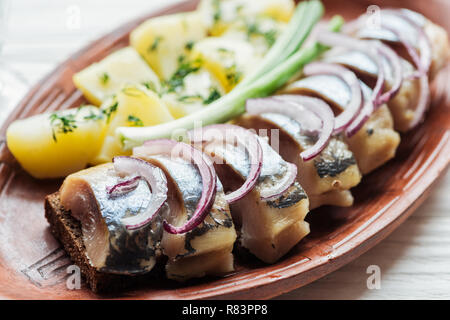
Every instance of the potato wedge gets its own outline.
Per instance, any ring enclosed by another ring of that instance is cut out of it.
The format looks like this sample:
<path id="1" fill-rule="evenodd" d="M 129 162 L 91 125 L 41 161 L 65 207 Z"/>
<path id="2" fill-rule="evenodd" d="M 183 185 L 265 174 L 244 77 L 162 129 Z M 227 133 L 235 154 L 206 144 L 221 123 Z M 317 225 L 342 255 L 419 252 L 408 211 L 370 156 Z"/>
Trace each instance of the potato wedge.
<path id="1" fill-rule="evenodd" d="M 168 93 L 162 96 L 162 99 L 169 109 L 173 117 L 178 118 L 188 115 L 202 108 L 211 103 L 225 94 L 225 90 L 220 83 L 210 72 L 205 69 L 201 69 L 196 72 L 187 75 L 184 80 L 184 86 L 180 87 L 178 91 Z"/>
<path id="2" fill-rule="evenodd" d="M 213 74 L 220 82 L 222 87 L 228 92 L 232 90 L 243 78 L 247 74 L 256 66 L 259 60 L 252 45 L 246 41 L 237 39 L 222 37 L 209 37 L 196 43 L 192 50 L 191 58 L 201 61 L 203 67 Z"/>
<path id="3" fill-rule="evenodd" d="M 127 85 L 118 92 L 115 97 L 104 103 L 101 107 L 106 118 L 107 126 L 106 136 L 104 142 L 95 158 L 89 163 L 94 164 L 98 164 L 111 161 L 114 156 L 121 155 L 126 155 L 131 153 L 122 150 L 121 143 L 115 135 L 115 130 L 121 126 L 150 126 L 170 121 L 174 119 L 165 105 L 161 100 L 157 94 L 149 90 L 142 85 Z"/>
<path id="4" fill-rule="evenodd" d="M 73 80 L 76 87 L 81 90 L 87 99 L 95 105 L 99 106 L 118 91 L 126 84 L 130 83 L 144 84 L 148 87 L 158 92 L 160 88 L 160 82 L 158 77 L 155 73 L 132 47 L 126 47 L 115 52 L 105 58 L 99 62 L 93 64 L 74 75 Z"/>
<path id="5" fill-rule="evenodd" d="M 293 13 L 295 8 L 295 4 L 293 0 L 260 0 L 256 1 L 240 0 L 202 0 L 198 6 L 198 10 L 201 14 L 204 22 L 207 27 L 210 34 L 214 36 L 220 36 L 236 21 L 244 17 L 248 17 L 263 16 L 272 18 L 284 22 L 288 22 Z"/>
<path id="6" fill-rule="evenodd" d="M 206 27 L 203 23 L 199 12 L 190 12 L 188 13 L 182 13 L 152 18 L 148 20 L 136 28 L 130 35 L 130 43 L 140 54 L 157 74 L 160 78 L 165 80 L 169 79 L 178 68 L 178 60 L 181 55 L 185 55 L 189 50 L 190 45 L 206 36 Z"/>
<path id="7" fill-rule="evenodd" d="M 88 163 L 97 153 L 101 146 L 106 129 L 106 123 L 101 111 L 93 106 L 84 106 L 79 108 L 50 113 L 41 114 L 13 122 L 7 130 L 7 145 L 11 152 L 26 171 L 36 178 L 53 178 L 62 177 L 85 168 Z"/>

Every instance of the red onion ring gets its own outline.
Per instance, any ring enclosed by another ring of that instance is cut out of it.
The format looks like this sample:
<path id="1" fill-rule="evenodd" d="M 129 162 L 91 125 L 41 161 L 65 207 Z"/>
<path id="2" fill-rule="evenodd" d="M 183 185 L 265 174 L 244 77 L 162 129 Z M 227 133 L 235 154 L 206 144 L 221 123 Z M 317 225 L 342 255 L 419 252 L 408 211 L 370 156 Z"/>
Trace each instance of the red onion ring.
<path id="1" fill-rule="evenodd" d="M 133 157 L 121 156 L 113 157 L 113 162 L 116 172 L 126 174 L 137 174 L 141 177 L 148 183 L 152 193 L 152 197 L 150 202 L 144 212 L 134 216 L 123 218 L 122 221 L 128 230 L 134 230 L 146 226 L 160 210 L 167 198 L 167 181 L 165 176 L 161 169 L 158 168 L 143 160 Z"/>
<path id="2" fill-rule="evenodd" d="M 343 112 L 340 113 L 335 119 L 333 134 L 339 133 L 345 130 L 348 125 L 353 121 L 359 112 L 362 106 L 362 94 L 359 81 L 355 74 L 346 68 L 336 64 L 321 62 L 314 62 L 304 66 L 303 73 L 307 76 L 325 74 L 334 75 L 342 79 L 349 87 L 351 91 L 351 100 Z"/>
<path id="3" fill-rule="evenodd" d="M 342 34 L 323 31 L 318 36 L 318 41 L 328 46 L 336 46 L 343 47 L 361 52 L 367 55 L 370 59 L 376 63 L 378 70 L 378 75 L 376 83 L 372 93 L 372 102 L 364 98 L 363 106 L 360 112 L 350 124 L 346 130 L 346 135 L 350 137 L 356 133 L 364 124 L 368 120 L 372 113 L 395 96 L 401 88 L 402 82 L 402 69 L 398 55 L 390 48 L 381 42 L 359 40 Z M 385 77 L 383 69 L 383 63 L 380 54 L 386 59 L 393 70 L 394 80 L 390 90 L 384 93 L 383 92 Z"/>
<path id="4" fill-rule="evenodd" d="M 110 197 L 115 197 L 123 195 L 132 191 L 136 189 L 139 183 L 139 180 L 143 177 L 139 176 L 136 176 L 130 179 L 119 183 L 113 186 L 107 186 L 106 189 L 107 192 Z"/>
<path id="5" fill-rule="evenodd" d="M 348 138 L 349 137 L 350 137 L 357 133 L 364 125 L 367 120 L 369 119 L 372 114 L 377 108 L 378 107 L 375 107 L 373 99 L 369 99 L 363 98 L 364 102 L 364 105 L 361 111 L 352 123 L 347 127 L 345 132 Z"/>
<path id="6" fill-rule="evenodd" d="M 142 146 L 133 149 L 133 155 L 140 157 L 161 154 L 183 159 L 196 165 L 202 178 L 202 194 L 195 210 L 190 219 L 183 225 L 179 227 L 172 226 L 164 219 L 163 226 L 168 233 L 175 234 L 179 234 L 189 232 L 203 222 L 205 218 L 208 214 L 215 200 L 216 186 L 216 174 L 211 161 L 200 151 L 185 143 L 166 139 L 147 140 Z"/>
<path id="7" fill-rule="evenodd" d="M 415 127 L 423 120 L 424 116 L 429 104 L 430 100 L 430 92 L 428 74 L 429 64 L 428 67 L 423 65 L 422 59 L 419 55 L 415 48 L 412 47 L 407 40 L 403 37 L 401 33 L 393 29 L 388 29 L 393 33 L 394 33 L 399 40 L 406 49 L 416 65 L 418 72 L 417 74 L 413 74 L 412 77 L 413 78 L 419 77 L 420 87 L 420 93 L 413 119 L 410 124 L 410 129 Z M 387 29 L 389 28 L 383 27 Z"/>
<path id="8" fill-rule="evenodd" d="M 282 95 L 265 98 L 248 99 L 246 103 L 246 109 L 249 114 L 258 115 L 264 113 L 277 113 L 285 115 L 301 124 L 304 128 L 316 121 L 316 127 L 312 129 L 318 132 L 318 138 L 315 144 L 311 147 L 303 151 L 300 155 L 304 161 L 310 160 L 319 154 L 327 145 L 333 131 L 334 125 L 334 115 L 330 106 L 321 99 L 298 95 Z"/>
<path id="9" fill-rule="evenodd" d="M 428 73 L 431 65 L 432 59 L 432 52 L 431 43 L 429 38 L 424 31 L 422 26 L 415 21 L 406 13 L 401 9 L 385 9 L 381 11 L 383 12 L 395 15 L 407 21 L 410 25 L 414 27 L 419 37 L 418 42 L 418 47 L 420 54 L 420 56 L 417 61 L 414 60 L 415 64 L 418 66 L 419 72 Z M 410 46 L 414 45 L 408 43 L 410 42 L 400 40 L 405 46 L 405 42 Z M 396 35 L 399 39 L 401 38 L 398 36 L 399 32 L 397 30 Z M 411 55 L 410 49 L 406 48 L 409 54 Z M 383 29 L 388 26 L 383 25 Z M 392 32 L 392 28 L 390 31 Z"/>
<path id="10" fill-rule="evenodd" d="M 403 79 L 403 69 L 400 60 L 399 56 L 388 46 L 381 42 L 376 42 L 377 49 L 385 58 L 388 62 L 390 66 L 393 70 L 393 74 L 394 78 L 390 90 L 382 94 L 379 99 L 374 101 L 376 108 L 386 103 L 392 99 L 399 91 L 402 85 Z"/>
<path id="11" fill-rule="evenodd" d="M 332 47 L 342 47 L 358 51 L 363 53 L 376 63 L 378 70 L 378 75 L 374 90 L 373 91 L 373 101 L 379 101 L 383 91 L 385 78 L 384 74 L 383 65 L 382 61 L 378 54 L 378 48 L 371 42 L 366 41 L 357 39 L 338 33 L 334 32 L 325 31 L 318 34 L 317 40 L 323 44 Z"/>
<path id="12" fill-rule="evenodd" d="M 241 199 L 251 191 L 258 181 L 261 172 L 263 157 L 262 149 L 260 143 L 256 134 L 239 126 L 227 124 L 216 124 L 197 129 L 189 132 L 192 144 L 203 143 L 220 138 L 227 143 L 226 137 L 231 134 L 233 139 L 233 143 L 236 142 L 247 150 L 250 158 L 250 171 L 244 183 L 236 190 L 226 195 L 225 198 L 228 203 L 233 203 Z M 220 133 L 220 136 L 206 136 L 213 131 L 216 130 Z"/>
<path id="13" fill-rule="evenodd" d="M 269 200 L 276 199 L 280 196 L 285 193 L 287 189 L 295 183 L 297 175 L 297 166 L 291 163 L 287 162 L 287 172 L 284 176 L 284 179 L 270 190 L 264 189 L 260 194 L 262 200 Z"/>

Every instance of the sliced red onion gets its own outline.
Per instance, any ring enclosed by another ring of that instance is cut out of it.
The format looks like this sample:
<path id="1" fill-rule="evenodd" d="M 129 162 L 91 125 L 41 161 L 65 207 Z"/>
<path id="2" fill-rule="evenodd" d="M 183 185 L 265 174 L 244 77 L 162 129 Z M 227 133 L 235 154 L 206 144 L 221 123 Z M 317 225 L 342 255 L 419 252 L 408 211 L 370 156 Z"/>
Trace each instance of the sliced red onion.
<path id="1" fill-rule="evenodd" d="M 406 49 L 414 62 L 417 68 L 417 72 L 411 76 L 414 78 L 418 77 L 420 84 L 420 93 L 416 108 L 414 115 L 414 118 L 410 125 L 410 130 L 416 126 L 423 120 L 424 116 L 429 104 L 430 100 L 430 92 L 428 74 L 429 66 L 426 61 L 423 60 L 423 56 L 419 57 L 419 55 L 415 48 L 405 39 L 401 33 L 394 29 L 390 29 L 391 32 L 394 33 L 399 40 Z M 414 23 L 411 19 L 410 22 Z M 422 30 L 421 28 L 418 29 Z"/>
<path id="2" fill-rule="evenodd" d="M 333 131 L 334 125 L 334 115 L 329 105 L 320 99 L 306 96 L 296 95 L 280 95 L 266 98 L 248 99 L 246 103 L 246 109 L 249 114 L 277 113 L 282 114 L 300 123 L 303 130 L 307 127 L 310 132 L 314 131 L 318 134 L 318 138 L 315 144 L 311 147 L 303 151 L 300 155 L 304 161 L 310 160 L 319 154 L 327 145 Z"/>
<path id="3" fill-rule="evenodd" d="M 136 189 L 139 184 L 139 180 L 143 177 L 139 176 L 135 176 L 135 177 L 119 183 L 113 186 L 107 186 L 106 188 L 107 192 L 110 197 L 117 197 L 128 193 Z"/>
<path id="4" fill-rule="evenodd" d="M 419 38 L 418 40 L 417 47 L 420 53 L 420 56 L 417 61 L 414 60 L 415 64 L 418 66 L 419 72 L 428 73 L 432 60 L 432 53 L 431 42 L 428 36 L 424 31 L 422 26 L 418 22 L 411 18 L 410 14 L 409 14 L 402 9 L 384 9 L 382 12 L 395 15 L 403 19 L 413 26 L 417 33 Z M 407 43 L 410 47 L 405 47 L 410 55 L 412 54 L 410 52 L 411 48 L 415 51 L 414 44 L 411 44 L 403 39 L 403 41 L 400 39 L 404 37 L 398 37 L 401 32 L 397 31 L 395 33 L 397 37 L 403 44 Z M 383 24 L 382 27 L 386 28 L 390 27 Z M 391 28 L 390 30 L 392 33 L 393 31 Z M 417 59 L 412 56 L 413 59 Z"/>
<path id="5" fill-rule="evenodd" d="M 114 167 L 117 173 L 122 174 L 137 174 L 148 183 L 152 193 L 151 201 L 143 213 L 140 213 L 134 216 L 123 218 L 122 221 L 128 230 L 133 230 L 141 228 L 149 224 L 154 217 L 159 211 L 167 199 L 167 181 L 165 176 L 161 169 L 158 168 L 143 160 L 134 157 L 118 156 L 113 158 Z"/>
<path id="6" fill-rule="evenodd" d="M 133 154 L 137 156 L 143 156 L 143 157 L 160 154 L 178 158 L 182 158 L 187 161 L 196 165 L 202 178 L 202 193 L 192 217 L 183 225 L 179 227 L 172 226 L 164 219 L 163 226 L 168 233 L 175 234 L 179 234 L 189 232 L 203 222 L 205 218 L 208 214 L 215 200 L 216 186 L 216 174 L 212 163 L 208 157 L 200 151 L 185 143 L 166 139 L 148 140 L 141 146 L 133 149 Z"/>
<path id="7" fill-rule="evenodd" d="M 373 90 L 373 101 L 379 101 L 383 91 L 385 78 L 382 59 L 378 54 L 377 48 L 372 41 L 370 42 L 353 38 L 340 33 L 325 31 L 318 34 L 318 41 L 328 46 L 333 47 L 343 47 L 349 49 L 358 51 L 363 53 L 369 57 L 372 61 L 376 63 L 378 71 L 377 81 Z"/>
<path id="8" fill-rule="evenodd" d="M 361 111 L 352 123 L 347 127 L 345 132 L 346 132 L 347 137 L 350 137 L 357 133 L 364 125 L 365 123 L 376 109 L 374 105 L 373 99 L 364 99 L 364 105 Z"/>
<path id="9" fill-rule="evenodd" d="M 233 203 L 241 199 L 251 191 L 258 181 L 261 172 L 263 157 L 262 149 L 257 135 L 250 131 L 236 125 L 224 124 L 216 124 L 197 129 L 188 133 L 193 144 L 208 142 L 219 139 L 227 143 L 231 142 L 226 140 L 231 136 L 233 143 L 237 142 L 238 144 L 246 149 L 249 155 L 250 161 L 250 170 L 246 180 L 240 188 L 224 196 L 228 203 Z M 213 134 L 219 133 L 216 135 L 210 135 Z"/>
<path id="10" fill-rule="evenodd" d="M 287 173 L 283 176 L 283 180 L 278 183 L 271 188 L 263 189 L 260 193 L 261 199 L 265 200 L 269 200 L 276 199 L 280 196 L 285 193 L 287 189 L 295 183 L 297 175 L 297 166 L 291 163 L 287 162 Z"/>
<path id="11" fill-rule="evenodd" d="M 393 81 L 390 88 L 391 89 L 379 96 L 378 100 L 374 100 L 375 107 L 377 108 L 382 105 L 386 103 L 396 96 L 399 91 L 402 85 L 403 79 L 403 71 L 400 59 L 396 52 L 386 45 L 381 42 L 377 42 L 376 44 L 378 52 L 381 53 L 388 62 L 392 69 L 393 75 Z"/>
<path id="12" fill-rule="evenodd" d="M 346 128 L 358 114 L 362 106 L 362 94 L 358 78 L 356 76 L 353 72 L 339 65 L 331 63 L 321 62 L 314 62 L 304 66 L 303 73 L 308 76 L 323 74 L 334 75 L 340 78 L 349 86 L 351 93 L 351 99 L 345 110 L 338 115 L 335 120 L 333 133 L 336 134 L 345 130 Z"/>

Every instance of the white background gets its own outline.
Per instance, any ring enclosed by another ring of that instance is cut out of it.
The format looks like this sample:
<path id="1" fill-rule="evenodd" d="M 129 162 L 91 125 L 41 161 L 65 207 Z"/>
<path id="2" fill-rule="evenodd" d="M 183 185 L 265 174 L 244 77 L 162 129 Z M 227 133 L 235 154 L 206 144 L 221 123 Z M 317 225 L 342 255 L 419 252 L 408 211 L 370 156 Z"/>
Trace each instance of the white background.
<path id="1" fill-rule="evenodd" d="M 380 244 L 343 268 L 305 287 L 281 296 L 284 299 L 450 299 L 450 175 L 446 174 L 436 186 L 430 198 L 398 229 Z M 24 76 L 32 85 L 75 51 L 103 34 L 133 18 L 178 1 L 174 0 L 127 0 L 123 1 L 115 0 L 12 0 L 11 4 L 6 43 L 1 59 Z M 381 290 L 368 290 L 366 284 L 367 277 L 366 270 L 369 265 L 378 265 L 381 269 Z M 71 15 L 78 10 L 80 11 L 80 29 L 74 28 L 70 23 Z"/>

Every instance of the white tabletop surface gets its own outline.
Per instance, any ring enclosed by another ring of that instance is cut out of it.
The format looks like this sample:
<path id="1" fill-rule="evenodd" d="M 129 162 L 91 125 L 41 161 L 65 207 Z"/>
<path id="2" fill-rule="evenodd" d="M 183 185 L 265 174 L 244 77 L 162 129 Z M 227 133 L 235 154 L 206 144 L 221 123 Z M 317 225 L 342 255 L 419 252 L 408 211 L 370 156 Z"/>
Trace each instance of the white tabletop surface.
<path id="1" fill-rule="evenodd" d="M 377 246 L 341 269 L 309 285 L 279 297 L 285 299 L 450 299 L 450 174 L 446 173 L 436 186 L 429 199 L 401 226 Z M 31 86 L 76 50 L 122 23 L 165 5 L 177 2 L 177 0 L 77 0 L 11 0 L 6 42 L 1 59 L 24 76 Z M 381 273 L 381 289 L 367 289 L 367 268 L 372 265 L 380 266 Z"/>

